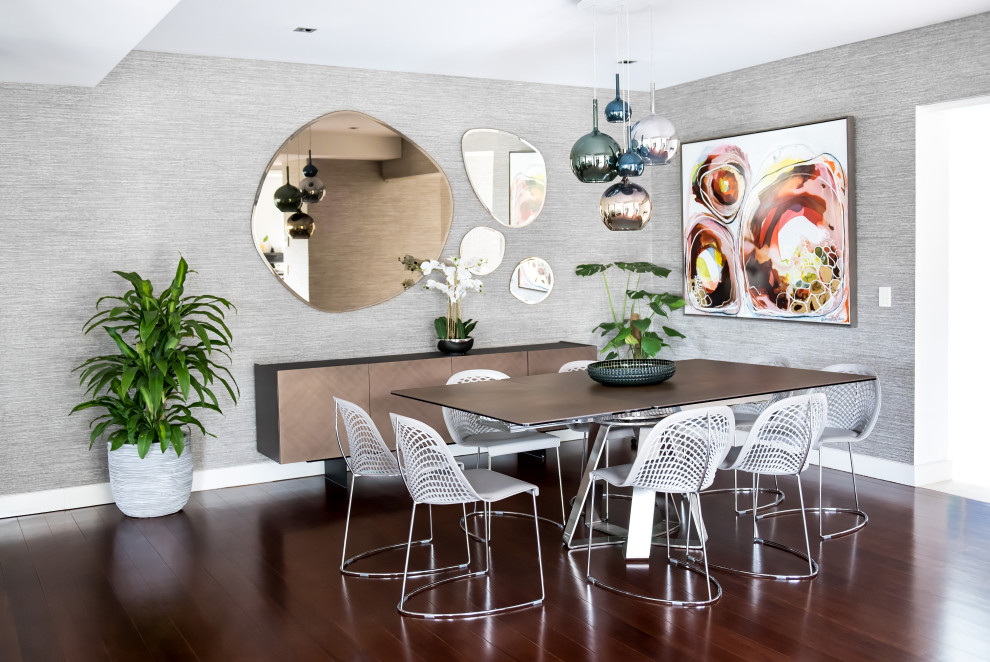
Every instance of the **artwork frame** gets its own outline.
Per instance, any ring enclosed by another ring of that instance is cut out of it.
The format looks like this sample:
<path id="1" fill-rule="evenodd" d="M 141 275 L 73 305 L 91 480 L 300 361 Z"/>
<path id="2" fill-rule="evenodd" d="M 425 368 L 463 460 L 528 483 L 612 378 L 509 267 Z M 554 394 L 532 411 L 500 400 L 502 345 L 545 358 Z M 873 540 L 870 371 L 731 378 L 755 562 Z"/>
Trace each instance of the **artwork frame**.
<path id="1" fill-rule="evenodd" d="M 795 321 L 853 326 L 853 266 L 855 253 L 853 191 L 853 118 L 846 116 L 813 122 L 684 142 L 681 146 L 681 229 L 685 315 Z"/>
<path id="2" fill-rule="evenodd" d="M 537 151 L 510 151 L 508 155 L 509 227 L 522 227 L 527 225 L 539 215 L 545 203 L 546 191 L 546 166 L 544 157 Z M 542 171 L 542 182 L 534 175 Z"/>

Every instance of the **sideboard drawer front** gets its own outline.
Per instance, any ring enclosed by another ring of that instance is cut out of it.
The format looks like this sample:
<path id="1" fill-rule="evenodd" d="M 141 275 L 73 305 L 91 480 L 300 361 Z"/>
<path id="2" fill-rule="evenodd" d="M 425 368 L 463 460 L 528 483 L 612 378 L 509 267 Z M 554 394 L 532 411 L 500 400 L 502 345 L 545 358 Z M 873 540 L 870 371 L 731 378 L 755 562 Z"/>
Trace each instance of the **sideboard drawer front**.
<path id="1" fill-rule="evenodd" d="M 391 395 L 391 391 L 400 389 L 444 385 L 451 375 L 451 359 L 447 357 L 440 358 L 369 364 L 370 392 L 370 414 L 389 447 L 394 449 L 394 435 L 389 413 L 396 413 L 425 422 L 442 435 L 444 439 L 449 440 L 441 408 L 433 405 Z"/>
<path id="2" fill-rule="evenodd" d="M 334 396 L 351 401 L 365 409 L 369 408 L 369 372 L 367 364 L 341 366 L 285 371 L 278 372 L 278 410 L 279 414 L 280 462 L 285 463 L 341 457 L 334 430 Z"/>
<path id="3" fill-rule="evenodd" d="M 577 360 L 598 360 L 596 349 L 592 346 L 580 346 L 532 351 L 528 352 L 528 375 L 557 373 L 560 367 L 566 363 Z"/>
<path id="4" fill-rule="evenodd" d="M 480 354 L 474 355 L 470 354 L 452 357 L 452 369 L 455 374 L 464 370 L 477 369 L 485 369 L 494 370 L 506 374 L 510 377 L 522 377 L 528 374 L 528 352 L 508 352 L 495 354 Z"/>

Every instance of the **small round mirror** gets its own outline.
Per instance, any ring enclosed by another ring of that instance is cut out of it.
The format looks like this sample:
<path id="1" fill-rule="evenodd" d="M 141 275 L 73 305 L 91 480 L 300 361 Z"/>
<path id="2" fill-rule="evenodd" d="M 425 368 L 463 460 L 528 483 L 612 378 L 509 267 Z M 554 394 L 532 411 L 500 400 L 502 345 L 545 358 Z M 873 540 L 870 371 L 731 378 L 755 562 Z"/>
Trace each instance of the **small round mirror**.
<path id="1" fill-rule="evenodd" d="M 481 265 L 470 270 L 474 275 L 486 275 L 491 273 L 499 267 L 503 259 L 505 246 L 505 239 L 503 234 L 497 230 L 488 227 L 480 226 L 472 229 L 463 237 L 460 246 L 460 257 L 466 259 L 484 259 Z"/>
<path id="2" fill-rule="evenodd" d="M 554 279 L 551 267 L 544 259 L 537 257 L 530 257 L 520 262 L 515 268 L 510 280 L 510 293 L 521 301 L 528 304 L 536 304 L 541 302 L 549 296 L 554 284 Z"/>
<path id="3" fill-rule="evenodd" d="M 462 136 L 462 156 L 468 178 L 479 200 L 497 221 L 505 226 L 514 228 L 523 227 L 533 222 L 542 211 L 546 193 L 547 172 L 544 157 L 534 146 L 512 133 L 493 129 L 471 129 Z"/>

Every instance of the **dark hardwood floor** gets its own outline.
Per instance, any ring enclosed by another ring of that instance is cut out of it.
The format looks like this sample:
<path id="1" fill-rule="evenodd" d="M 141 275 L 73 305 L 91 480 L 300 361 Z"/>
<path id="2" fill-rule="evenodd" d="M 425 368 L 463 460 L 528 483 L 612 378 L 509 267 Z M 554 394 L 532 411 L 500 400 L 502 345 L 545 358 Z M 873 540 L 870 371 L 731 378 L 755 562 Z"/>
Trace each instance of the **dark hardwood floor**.
<path id="1" fill-rule="evenodd" d="M 401 618 L 396 611 L 400 580 L 345 578 L 338 573 L 347 493 L 318 477 L 194 494 L 183 513 L 152 520 L 127 519 L 112 505 L 0 520 L 0 660 L 470 660 L 976 660 L 990 659 L 990 504 L 863 478 L 860 495 L 871 522 L 856 535 L 811 546 L 823 569 L 814 582 L 770 582 L 717 573 L 725 594 L 711 609 L 683 609 L 651 605 L 589 586 L 584 582 L 585 552 L 565 552 L 557 528 L 541 526 L 546 593 L 545 606 L 472 621 L 429 621 Z M 533 528 L 530 521 L 501 518 L 493 523 L 493 577 L 451 583 L 410 603 L 416 608 L 453 609 L 526 598 L 538 591 Z M 400 480 L 361 483 L 349 542 L 352 551 L 406 540 L 410 503 Z M 711 561 L 795 571 L 801 564 L 770 550 L 754 558 L 750 518 L 733 516 L 730 496 L 709 496 L 704 501 Z M 595 550 L 594 574 L 644 590 L 702 591 L 704 585 L 663 564 L 664 548 L 656 547 L 651 567 L 622 563 L 618 548 Z M 497 458 L 495 468 L 541 484 L 541 515 L 559 516 L 555 471 L 534 458 Z M 456 525 L 459 507 L 434 508 L 433 563 L 452 564 L 465 554 L 463 537 Z M 761 521 L 761 533 L 794 546 L 804 546 L 798 517 Z M 569 491 L 577 487 L 579 444 L 567 443 L 562 457 Z M 847 474 L 826 472 L 827 498 L 850 498 Z M 402 569 L 402 551 L 369 559 L 360 566 L 368 570 Z M 431 561 L 429 547 L 414 549 L 412 564 L 418 568 Z M 805 497 L 815 502 L 817 473 L 808 471 Z M 797 503 L 796 484 L 782 480 L 789 506 Z M 613 518 L 622 521 L 622 502 L 615 502 Z M 425 508 L 416 532 L 426 534 Z M 506 504 L 525 512 L 525 499 Z M 828 521 L 832 527 L 849 525 L 845 519 Z M 472 545 L 475 564 L 482 548 Z"/>

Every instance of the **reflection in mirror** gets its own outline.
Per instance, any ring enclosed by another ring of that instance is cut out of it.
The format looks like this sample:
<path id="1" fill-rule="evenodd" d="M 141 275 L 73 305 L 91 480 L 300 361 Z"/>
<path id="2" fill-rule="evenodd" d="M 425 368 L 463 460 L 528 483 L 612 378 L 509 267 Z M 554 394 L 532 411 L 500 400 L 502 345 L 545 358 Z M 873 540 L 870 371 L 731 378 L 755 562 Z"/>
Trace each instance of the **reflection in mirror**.
<path id="1" fill-rule="evenodd" d="M 549 264 L 543 259 L 538 257 L 530 257 L 520 262 L 514 270 L 510 280 L 510 292 L 518 299 L 528 304 L 538 304 L 548 297 L 554 285 L 553 274 Z"/>
<path id="2" fill-rule="evenodd" d="M 509 227 L 523 227 L 534 221 L 542 210 L 545 198 L 547 177 L 545 160 L 538 150 L 528 142 L 509 132 L 491 129 L 473 129 L 466 132 L 462 138 L 462 157 L 469 180 L 479 200 L 498 222 Z"/>
<path id="3" fill-rule="evenodd" d="M 317 119 L 290 136 L 270 161 L 258 189 L 252 219 L 252 237 L 270 269 L 291 292 L 314 307 L 327 312 L 351 311 L 384 302 L 414 285 L 423 275 L 416 269 L 420 261 L 440 257 L 452 220 L 452 198 L 449 182 L 437 163 L 418 146 L 390 127 L 363 113 L 340 110 Z M 303 196 L 295 214 L 312 218 L 311 233 L 300 231 L 292 214 L 275 206 L 275 192 L 287 182 L 299 188 L 305 170 L 324 184 L 324 197 Z"/>
<path id="4" fill-rule="evenodd" d="M 480 266 L 470 269 L 471 273 L 478 275 L 486 275 L 491 273 L 499 267 L 503 259 L 505 246 L 505 239 L 503 234 L 497 230 L 488 227 L 481 226 L 471 229 L 463 238 L 460 245 L 460 257 L 467 259 L 483 259 L 484 261 Z"/>

